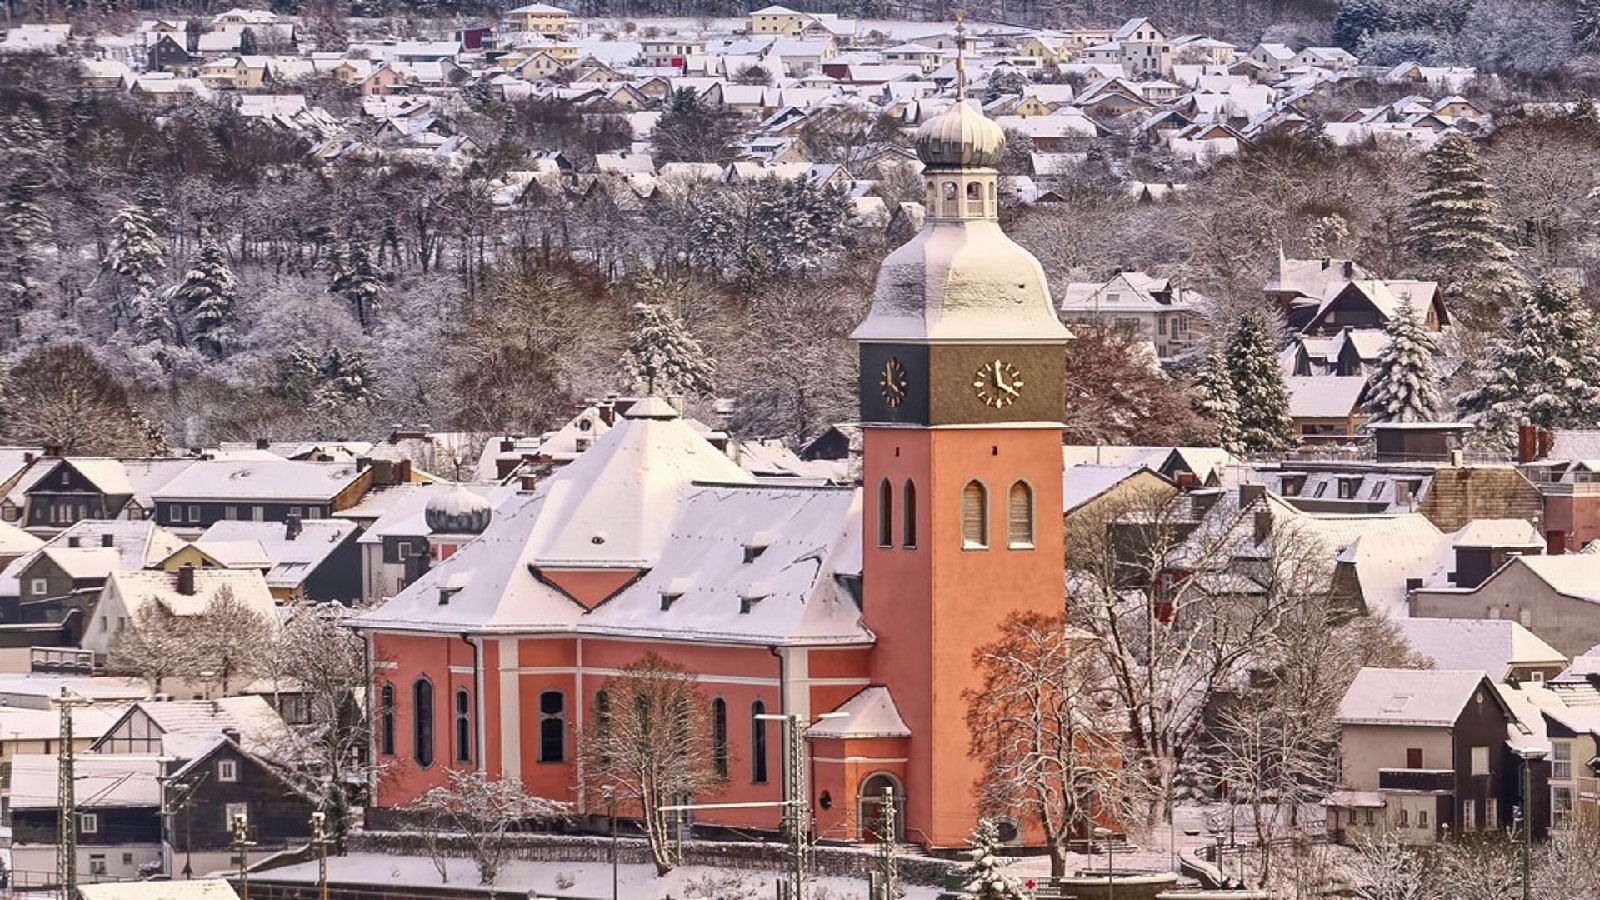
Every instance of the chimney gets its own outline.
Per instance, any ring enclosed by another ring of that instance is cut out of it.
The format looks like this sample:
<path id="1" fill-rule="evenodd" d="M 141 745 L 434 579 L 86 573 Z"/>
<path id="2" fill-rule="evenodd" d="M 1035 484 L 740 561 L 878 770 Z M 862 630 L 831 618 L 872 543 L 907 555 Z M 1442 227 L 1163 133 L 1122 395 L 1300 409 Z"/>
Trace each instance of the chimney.
<path id="1" fill-rule="evenodd" d="M 1264 542 L 1272 533 L 1272 513 L 1265 509 L 1255 511 L 1253 523 L 1255 543 L 1259 544 Z"/>
<path id="2" fill-rule="evenodd" d="M 34 452 L 28 451 L 23 454 L 23 461 L 27 464 L 34 462 L 37 456 Z"/>
<path id="3" fill-rule="evenodd" d="M 300 515 L 297 513 L 290 513 L 285 520 L 285 539 L 291 541 L 296 540 L 302 531 L 302 524 Z"/>
<path id="4" fill-rule="evenodd" d="M 1241 509 L 1248 507 L 1265 496 L 1266 490 L 1265 486 L 1261 484 L 1244 483 L 1239 485 L 1239 505 Z"/>
<path id="5" fill-rule="evenodd" d="M 100 546 L 103 548 L 110 548 L 114 547 L 114 536 L 110 533 L 102 533 L 100 536 Z"/>
<path id="6" fill-rule="evenodd" d="M 537 482 L 537 476 L 529 474 L 520 476 L 520 490 L 526 492 L 530 492 L 534 490 Z"/>
<path id="7" fill-rule="evenodd" d="M 509 453 L 515 451 L 515 441 L 508 438 L 500 439 L 499 446 L 499 452 L 504 453 Z"/>
<path id="8" fill-rule="evenodd" d="M 256 449 L 261 450 L 267 450 L 269 447 L 269 439 L 262 437 L 258 437 L 255 442 Z"/>
<path id="9" fill-rule="evenodd" d="M 192 597 L 195 593 L 194 567 L 190 564 L 184 564 L 177 572 L 177 590 L 180 594 Z"/>
<path id="10" fill-rule="evenodd" d="M 240 732 L 236 727 L 226 726 L 220 729 L 222 735 L 237 744 L 240 742 Z"/>
<path id="11" fill-rule="evenodd" d="M 44 456 L 49 457 L 59 457 L 63 455 L 63 449 L 62 445 L 46 445 L 43 449 Z"/>
<path id="12" fill-rule="evenodd" d="M 1518 426 L 1517 443 L 1517 463 L 1522 464 L 1532 463 L 1537 457 L 1537 431 L 1535 427 L 1527 424 Z"/>

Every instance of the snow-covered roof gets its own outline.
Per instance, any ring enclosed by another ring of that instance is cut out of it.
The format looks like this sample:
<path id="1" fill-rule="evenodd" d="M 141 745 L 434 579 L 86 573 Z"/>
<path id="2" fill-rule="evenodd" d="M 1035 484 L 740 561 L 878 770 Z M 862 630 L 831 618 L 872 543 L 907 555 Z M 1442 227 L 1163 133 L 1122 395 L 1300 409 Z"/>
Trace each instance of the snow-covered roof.
<path id="1" fill-rule="evenodd" d="M 270 500 L 284 502 L 326 503 L 352 483 L 360 474 L 355 463 L 288 460 L 211 460 L 197 462 L 152 494 L 157 502 L 248 500 Z"/>
<path id="2" fill-rule="evenodd" d="M 1563 655 L 1515 621 L 1496 620 L 1409 618 L 1397 620 L 1396 625 L 1413 650 L 1432 661 L 1437 668 L 1455 670 L 1480 670 L 1496 681 L 1504 681 L 1515 666 L 1566 666 L 1567 660 Z"/>
<path id="3" fill-rule="evenodd" d="M 78 889 L 79 896 L 84 900 L 239 900 L 238 895 L 227 881 L 219 878 L 197 880 L 150 882 L 123 882 L 81 885 Z"/>
<path id="4" fill-rule="evenodd" d="M 519 489 L 515 486 L 472 484 L 413 484 L 395 486 L 371 493 L 358 506 L 340 513 L 340 517 L 357 519 L 376 514 L 376 518 L 358 537 L 358 543 L 369 544 L 381 543 L 386 536 L 421 537 L 430 533 L 424 517 L 428 501 L 440 493 L 460 487 L 486 500 L 495 511 L 518 497 Z M 379 504 L 367 505 L 374 498 L 381 500 Z"/>
<path id="5" fill-rule="evenodd" d="M 5 706 L 0 706 L 0 739 L 18 741 L 59 740 L 61 717 L 59 710 Z M 72 712 L 74 735 L 80 739 L 93 739 L 103 734 L 124 712 L 126 705 L 113 703 L 73 707 Z"/>
<path id="6" fill-rule="evenodd" d="M 211 603 L 224 588 L 230 589 L 236 600 L 271 621 L 276 622 L 276 604 L 261 573 L 257 570 L 211 569 L 193 569 L 194 591 L 186 594 L 178 590 L 179 573 L 154 570 L 113 572 L 107 582 L 106 592 L 115 590 L 132 617 L 149 602 L 160 600 L 176 616 L 202 616 Z"/>
<path id="7" fill-rule="evenodd" d="M 134 759 L 80 753 L 76 758 L 73 771 L 76 777 L 76 802 L 79 809 L 90 810 L 116 808 L 158 808 L 161 804 L 161 761 L 145 758 Z M 59 804 L 59 758 L 54 755 L 21 754 L 12 758 L 9 805 L 12 810 L 58 809 Z"/>
<path id="8" fill-rule="evenodd" d="M 852 739 L 902 737 L 911 737 L 911 732 L 901 716 L 888 688 L 883 686 L 872 686 L 862 689 L 833 711 L 845 715 L 835 718 L 823 718 L 806 730 L 806 737 L 816 739 Z"/>
<path id="9" fill-rule="evenodd" d="M 220 552 L 227 554 L 234 545 L 256 545 L 271 563 L 266 575 L 266 583 L 272 588 L 292 588 L 301 584 L 358 529 L 355 522 L 343 519 L 309 519 L 301 522 L 298 536 L 289 537 L 290 528 L 284 523 L 237 520 L 217 522 L 208 528 L 195 543 L 196 548 L 208 553 L 213 544 L 224 544 Z"/>
<path id="10" fill-rule="evenodd" d="M 1462 710 L 1486 678 L 1482 671 L 1398 669 L 1368 668 L 1359 672 L 1339 704 L 1338 721 L 1345 725 L 1390 725 L 1432 727 L 1449 727 L 1454 725 Z"/>
<path id="11" fill-rule="evenodd" d="M 51 546 L 44 549 L 42 555 L 60 568 L 67 577 L 75 581 L 84 579 L 103 578 L 118 568 L 122 556 L 115 548 L 72 548 Z"/>
<path id="12" fill-rule="evenodd" d="M 1367 379 L 1362 376 L 1292 376 L 1284 379 L 1289 393 L 1289 415 L 1294 418 L 1347 418 L 1355 413 L 1358 401 L 1367 383 Z"/>
<path id="13" fill-rule="evenodd" d="M 160 736 L 163 754 L 186 760 L 194 758 L 209 749 L 225 728 L 238 731 L 241 748 L 253 755 L 278 759 L 293 746 L 288 727 L 266 699 L 255 694 L 206 700 L 150 700 L 139 702 L 123 714 L 122 719 L 147 717 Z M 108 734 L 118 730 L 119 723 L 108 730 Z"/>
<path id="14" fill-rule="evenodd" d="M 1452 535 L 1452 544 L 1457 547 L 1492 548 L 1542 548 L 1546 546 L 1546 540 L 1536 527 L 1525 519 L 1475 519 Z"/>
<path id="15" fill-rule="evenodd" d="M 142 569 L 165 558 L 185 543 L 179 537 L 149 521 L 109 520 L 82 520 L 53 537 L 41 547 L 16 559 L 0 573 L 0 596 L 20 596 L 19 576 L 47 549 L 101 548 L 108 535 L 118 558 L 111 569 L 128 571 Z"/>
<path id="16" fill-rule="evenodd" d="M 1131 467 L 1118 465 L 1077 465 L 1065 469 L 1063 473 L 1063 510 L 1069 512 L 1097 497 L 1141 471 L 1149 471 L 1143 464 Z"/>
<path id="17" fill-rule="evenodd" d="M 1538 555 L 1516 557 L 1514 563 L 1525 567 L 1557 593 L 1570 597 L 1600 603 L 1600 555 L 1588 554 L 1569 554 L 1556 556 Z"/>

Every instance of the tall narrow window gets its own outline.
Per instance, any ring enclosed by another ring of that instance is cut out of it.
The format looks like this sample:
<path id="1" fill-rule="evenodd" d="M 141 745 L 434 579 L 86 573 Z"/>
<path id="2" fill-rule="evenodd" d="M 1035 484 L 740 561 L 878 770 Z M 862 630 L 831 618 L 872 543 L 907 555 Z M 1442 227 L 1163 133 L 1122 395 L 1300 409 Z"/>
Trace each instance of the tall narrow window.
<path id="1" fill-rule="evenodd" d="M 539 696 L 539 762 L 561 762 L 565 760 L 565 694 L 560 691 L 551 690 L 542 692 Z"/>
<path id="2" fill-rule="evenodd" d="M 425 678 L 419 678 L 413 685 L 413 756 L 418 765 L 425 768 L 431 765 L 434 760 L 434 692 L 432 682 Z"/>
<path id="3" fill-rule="evenodd" d="M 1012 548 L 1031 549 L 1034 545 L 1034 527 L 1033 494 L 1031 487 L 1026 483 L 1019 480 L 1010 487 L 1008 502 L 1008 546 Z"/>
<path id="4" fill-rule="evenodd" d="M 721 779 L 728 779 L 729 772 L 728 725 L 726 700 L 717 697 L 711 703 L 712 719 L 712 762 L 714 775 Z"/>
<path id="5" fill-rule="evenodd" d="M 759 717 L 766 714 L 765 704 L 758 699 L 751 706 L 752 719 L 751 724 L 752 730 L 751 745 L 752 783 L 762 784 L 768 782 L 768 770 L 767 731 L 768 721 Z"/>
<path id="6" fill-rule="evenodd" d="M 379 750 L 382 755 L 391 756 L 395 754 L 395 694 L 394 685 L 385 683 L 380 689 L 379 716 Z"/>
<path id="7" fill-rule="evenodd" d="M 892 484 L 885 477 L 880 483 L 878 494 L 878 542 L 880 547 L 891 547 L 893 543 L 893 524 L 892 520 L 893 494 Z"/>
<path id="8" fill-rule="evenodd" d="M 596 733 L 602 748 L 608 746 L 611 726 L 611 710 L 608 692 L 602 689 L 596 692 L 594 702 L 596 725 Z M 601 753 L 598 758 L 599 765 L 603 768 L 610 766 L 611 758 L 609 754 Z"/>
<path id="9" fill-rule="evenodd" d="M 470 696 L 467 690 L 463 688 L 455 690 L 455 758 L 457 762 L 470 762 L 472 757 L 471 750 L 472 744 L 471 735 Z"/>
<path id="10" fill-rule="evenodd" d="M 962 521 L 963 548 L 986 548 L 988 544 L 988 527 L 987 490 L 981 482 L 974 480 L 968 482 L 963 489 L 961 501 Z"/>
<path id="11" fill-rule="evenodd" d="M 902 510 L 903 522 L 903 546 L 908 549 L 914 549 L 917 543 L 916 518 L 917 513 L 915 484 L 910 478 L 904 482 Z"/>

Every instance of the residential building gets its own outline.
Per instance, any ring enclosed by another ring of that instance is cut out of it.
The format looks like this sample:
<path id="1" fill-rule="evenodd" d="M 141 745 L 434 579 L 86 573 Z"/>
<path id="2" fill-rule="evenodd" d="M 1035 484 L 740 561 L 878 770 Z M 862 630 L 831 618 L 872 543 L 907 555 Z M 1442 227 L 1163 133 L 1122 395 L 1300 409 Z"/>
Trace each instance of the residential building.
<path id="1" fill-rule="evenodd" d="M 160 773 L 163 764 L 157 760 L 90 756 L 76 758 L 77 866 L 81 883 L 91 884 L 102 881 L 130 881 L 163 869 Z M 10 869 L 14 876 L 36 883 L 48 883 L 46 873 L 56 872 L 59 837 L 59 757 L 54 755 L 23 755 L 12 758 L 8 809 L 12 836 Z"/>
<path id="2" fill-rule="evenodd" d="M 1460 834 L 1501 829 L 1510 824 L 1511 807 L 1518 802 L 1519 769 L 1512 751 L 1511 736 L 1520 736 L 1515 716 L 1483 671 L 1427 670 L 1364 668 L 1346 692 L 1339 706 L 1341 786 L 1326 802 L 1329 834 L 1343 844 L 1390 833 L 1406 844 L 1432 844 L 1444 833 Z"/>
<path id="3" fill-rule="evenodd" d="M 108 578 L 92 613 L 88 616 L 81 644 L 99 657 L 107 656 L 117 635 L 136 625 L 143 610 L 149 605 L 159 602 L 174 616 L 191 619 L 204 616 L 221 591 L 229 591 L 238 603 L 260 616 L 268 628 L 275 630 L 278 624 L 277 607 L 263 575 L 257 570 L 203 569 L 184 567 L 174 572 L 147 570 L 114 573 Z"/>
<path id="4" fill-rule="evenodd" d="M 1177 285 L 1170 278 L 1158 278 L 1138 271 L 1123 271 L 1104 283 L 1086 282 L 1069 282 L 1060 302 L 1060 316 L 1067 324 L 1092 325 L 1114 328 L 1138 340 L 1150 341 L 1160 359 L 1167 360 L 1192 350 L 1202 338 L 1206 299 L 1196 292 Z"/>
<path id="5" fill-rule="evenodd" d="M 1411 616 L 1439 618 L 1504 619 L 1518 622 L 1561 653 L 1575 657 L 1600 643 L 1600 620 L 1596 604 L 1600 604 L 1600 555 L 1588 554 L 1513 556 L 1478 585 L 1469 586 L 1420 588 L 1411 596 Z"/>
<path id="6" fill-rule="evenodd" d="M 561 39 L 566 37 L 575 29 L 570 11 L 549 4 L 535 3 L 514 8 L 504 14 L 505 18 L 515 31 L 539 34 L 552 39 Z"/>
<path id="7" fill-rule="evenodd" d="M 292 515 L 304 520 L 321 519 L 354 505 L 371 488 L 374 472 L 355 463 L 259 460 L 208 460 L 195 463 L 151 495 L 156 505 L 156 521 L 163 526 L 196 533 L 217 523 L 234 520 L 285 523 Z"/>

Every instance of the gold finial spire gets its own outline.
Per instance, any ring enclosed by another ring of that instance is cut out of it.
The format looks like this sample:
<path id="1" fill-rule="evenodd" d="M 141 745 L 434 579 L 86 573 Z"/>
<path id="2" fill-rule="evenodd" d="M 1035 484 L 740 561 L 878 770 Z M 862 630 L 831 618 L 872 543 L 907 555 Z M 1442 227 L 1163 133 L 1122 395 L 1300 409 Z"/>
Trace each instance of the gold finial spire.
<path id="1" fill-rule="evenodd" d="M 956 102 L 964 102 L 966 81 L 964 65 L 964 45 L 965 41 L 964 12 L 958 9 L 955 13 L 956 24 L 955 31 L 957 47 L 957 54 L 955 62 L 957 77 Z"/>

